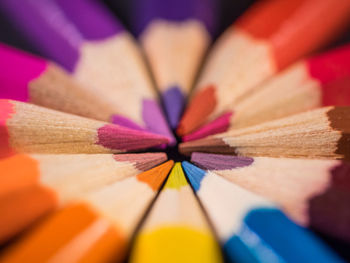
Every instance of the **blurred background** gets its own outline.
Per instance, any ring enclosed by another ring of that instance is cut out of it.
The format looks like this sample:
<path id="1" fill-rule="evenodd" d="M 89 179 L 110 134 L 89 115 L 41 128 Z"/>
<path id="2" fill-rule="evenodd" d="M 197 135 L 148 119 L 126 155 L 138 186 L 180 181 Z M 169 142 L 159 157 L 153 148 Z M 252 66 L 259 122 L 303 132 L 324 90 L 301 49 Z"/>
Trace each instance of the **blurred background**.
<path id="1" fill-rule="evenodd" d="M 256 1 L 252 0 L 217 0 L 219 8 L 218 7 L 219 20 L 218 29 L 216 37 L 221 33 L 241 15 L 250 5 Z M 39 54 L 39 52 L 23 39 L 16 29 L 10 22 L 6 20 L 5 15 L 0 11 L 0 41 L 34 53 Z M 108 6 L 123 23 L 127 29 L 130 29 L 129 15 L 133 6 L 133 0 L 101 0 Z M 327 243 L 345 259 L 350 263 L 350 253 L 349 246 L 337 240 L 328 238 L 318 233 Z M 326 49 L 344 44 L 350 42 L 350 26 L 343 35 L 342 35 L 335 41 L 328 46 L 323 48 Z"/>

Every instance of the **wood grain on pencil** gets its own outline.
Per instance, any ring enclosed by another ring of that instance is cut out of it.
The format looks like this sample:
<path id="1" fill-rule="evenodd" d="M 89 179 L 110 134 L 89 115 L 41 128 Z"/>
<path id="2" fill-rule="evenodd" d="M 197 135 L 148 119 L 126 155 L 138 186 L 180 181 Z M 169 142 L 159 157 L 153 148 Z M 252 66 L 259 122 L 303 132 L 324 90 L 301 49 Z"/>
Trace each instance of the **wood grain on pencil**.
<path id="1" fill-rule="evenodd" d="M 0 258 L 1 262 L 21 262 L 25 261 L 38 262 L 109 262 L 120 262 L 124 259 L 130 238 L 143 215 L 173 165 L 172 160 L 136 176 L 113 183 L 97 191 L 89 193 L 50 216 L 38 226 L 4 252 Z"/>
<path id="2" fill-rule="evenodd" d="M 264 0 L 256 3 L 230 28 L 222 35 L 214 46 L 194 91 L 194 94 L 177 130 L 178 134 L 182 136 L 188 134 L 207 122 L 212 120 L 231 109 L 241 97 L 249 93 L 255 86 L 301 57 L 319 48 L 325 44 L 345 28 L 350 19 L 350 2 L 346 0 L 339 1 L 335 4 L 333 0 L 287 0 L 283 1 L 275 0 Z M 205 99 L 209 103 L 202 103 Z"/>
<path id="3" fill-rule="evenodd" d="M 287 157 L 308 158 L 350 159 L 350 107 L 326 107 L 298 114 L 258 125 L 240 129 L 234 129 L 227 132 L 215 135 L 202 139 L 179 144 L 179 150 L 183 153 L 188 154 L 195 151 L 201 152 L 222 153 L 227 153 L 235 155 L 252 156 Z"/>
<path id="4" fill-rule="evenodd" d="M 109 124 L 73 115 L 44 108 L 27 103 L 9 100 L 0 100 L 0 139 L 1 145 L 0 152 L 0 156 L 5 156 L 15 152 L 46 153 L 94 153 L 123 152 L 133 150 L 142 149 L 167 143 L 168 139 L 159 135 L 152 134 L 141 131 L 133 130 L 113 124 Z"/>

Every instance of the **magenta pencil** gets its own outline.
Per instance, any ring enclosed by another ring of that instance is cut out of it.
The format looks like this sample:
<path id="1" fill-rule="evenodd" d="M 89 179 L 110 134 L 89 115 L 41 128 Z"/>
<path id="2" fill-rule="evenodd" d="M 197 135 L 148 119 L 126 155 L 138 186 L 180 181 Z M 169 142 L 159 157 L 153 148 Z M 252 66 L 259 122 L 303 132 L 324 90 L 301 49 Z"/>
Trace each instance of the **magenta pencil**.
<path id="1" fill-rule="evenodd" d="M 111 121 L 113 117 L 113 108 L 107 105 L 96 96 L 96 92 L 87 90 L 71 78 L 68 72 L 55 63 L 0 43 L 0 87 L 0 98 L 5 99 L 11 99 L 35 104 L 49 108 L 104 121 Z"/>

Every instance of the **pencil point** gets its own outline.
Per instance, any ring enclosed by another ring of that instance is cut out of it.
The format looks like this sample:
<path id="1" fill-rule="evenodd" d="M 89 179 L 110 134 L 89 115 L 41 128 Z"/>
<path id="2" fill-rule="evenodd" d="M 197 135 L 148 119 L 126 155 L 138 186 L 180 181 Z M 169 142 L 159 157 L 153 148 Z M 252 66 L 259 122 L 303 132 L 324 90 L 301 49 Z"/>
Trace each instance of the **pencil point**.
<path id="1" fill-rule="evenodd" d="M 97 144 L 99 144 L 107 148 L 112 149 L 129 151 L 134 150 L 139 150 L 160 145 L 169 142 L 169 139 L 163 136 L 142 131 L 136 130 L 131 129 L 116 125 L 111 124 L 107 124 L 98 129 L 98 140 Z"/>
<path id="2" fill-rule="evenodd" d="M 204 177 L 206 172 L 205 171 L 186 161 L 184 161 L 183 163 L 182 161 L 182 166 L 191 184 L 195 191 L 198 191 L 200 188 L 201 181 L 202 181 Z"/>
<path id="3" fill-rule="evenodd" d="M 235 148 L 227 145 L 219 138 L 209 137 L 203 139 L 192 141 L 181 143 L 179 144 L 178 149 L 179 147 L 179 152 L 185 155 L 189 155 L 193 152 L 206 152 L 213 153 L 211 152 L 222 153 L 235 153 Z"/>
<path id="4" fill-rule="evenodd" d="M 173 167 L 174 163 L 172 160 L 170 160 L 166 162 L 165 163 L 151 169 L 138 175 L 137 176 L 138 180 L 148 184 L 154 191 L 157 191 L 164 181 L 170 170 Z"/>
<path id="5" fill-rule="evenodd" d="M 118 154 L 114 155 L 114 159 L 117 161 L 123 162 L 124 161 L 134 163 L 135 166 L 138 170 L 145 171 L 167 160 L 167 155 L 164 153 L 140 153 L 136 154 Z"/>
<path id="6" fill-rule="evenodd" d="M 214 134 L 223 132 L 227 131 L 228 128 L 230 124 L 230 117 L 232 116 L 232 112 L 229 112 L 222 115 L 218 118 L 211 122 L 203 126 L 194 132 L 184 136 L 182 139 L 184 142 L 189 141 L 200 139 Z"/>
<path id="7" fill-rule="evenodd" d="M 162 94 L 162 98 L 164 106 L 170 126 L 172 129 L 176 128 L 180 118 L 184 106 L 185 100 L 185 98 L 181 90 L 176 86 L 171 86 Z"/>
<path id="8" fill-rule="evenodd" d="M 254 161 L 254 159 L 249 157 L 234 156 L 217 154 L 213 154 L 197 152 L 193 152 L 191 156 L 191 161 L 197 165 L 198 166 L 208 170 L 222 170 L 231 169 L 248 166 L 252 164 Z"/>
<path id="9" fill-rule="evenodd" d="M 176 144 L 176 140 L 168 126 L 168 124 L 161 109 L 159 105 L 156 101 L 147 99 L 148 100 L 144 99 L 146 100 L 143 100 L 142 112 L 142 116 L 148 130 L 154 133 L 162 135 L 168 138 L 168 142 L 171 146 Z"/>
<path id="10" fill-rule="evenodd" d="M 181 163 L 177 162 L 174 166 L 165 185 L 165 188 L 179 189 L 184 186 L 188 185 L 184 174 L 181 165 Z"/>
<path id="11" fill-rule="evenodd" d="M 211 85 L 197 93 L 192 100 L 189 105 L 185 110 L 184 114 L 180 122 L 177 131 L 177 135 L 182 136 L 188 134 L 196 129 L 206 121 L 209 115 L 213 112 L 217 102 L 216 103 L 215 86 Z"/>

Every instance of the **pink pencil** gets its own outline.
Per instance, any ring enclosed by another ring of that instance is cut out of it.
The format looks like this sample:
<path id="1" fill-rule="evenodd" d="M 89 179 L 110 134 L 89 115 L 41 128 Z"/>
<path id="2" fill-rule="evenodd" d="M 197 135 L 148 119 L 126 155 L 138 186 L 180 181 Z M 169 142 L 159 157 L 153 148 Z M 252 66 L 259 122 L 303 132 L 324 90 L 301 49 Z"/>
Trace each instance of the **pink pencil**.
<path id="1" fill-rule="evenodd" d="M 69 73 L 58 65 L 52 62 L 25 52 L 0 43 L 0 87 L 0 98 L 17 100 L 24 102 L 28 102 L 49 108 L 104 121 L 112 121 L 113 117 L 113 109 L 98 99 L 95 92 L 86 90 L 73 80 Z"/>

